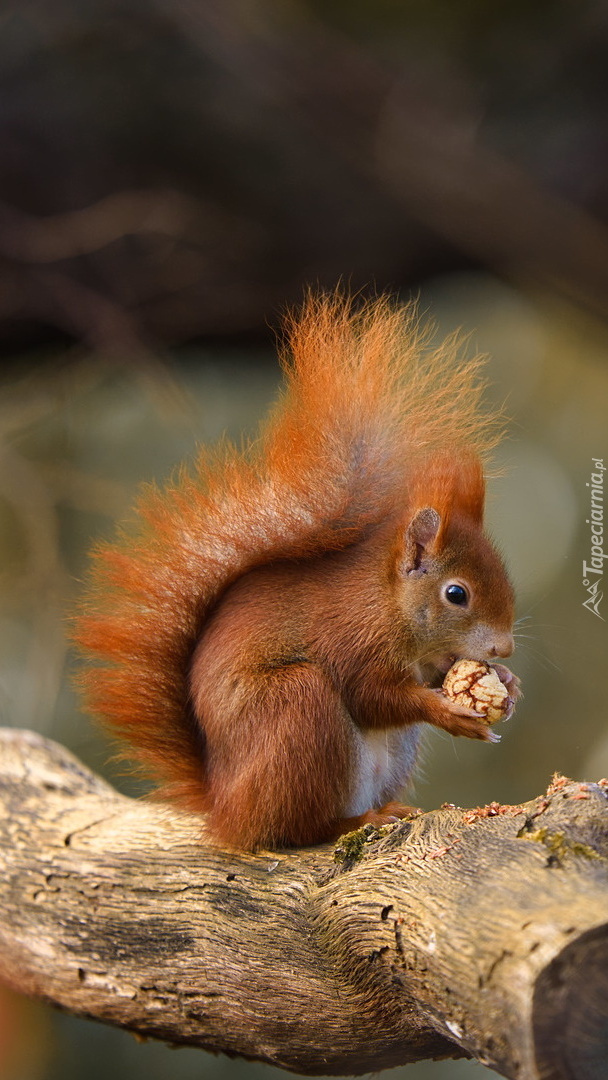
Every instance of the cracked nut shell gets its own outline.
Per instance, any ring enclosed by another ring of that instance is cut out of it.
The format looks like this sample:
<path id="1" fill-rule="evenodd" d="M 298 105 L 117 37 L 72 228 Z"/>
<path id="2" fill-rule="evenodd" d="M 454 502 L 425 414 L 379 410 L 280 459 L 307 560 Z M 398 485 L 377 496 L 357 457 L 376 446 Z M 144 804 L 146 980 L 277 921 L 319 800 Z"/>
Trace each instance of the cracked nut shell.
<path id="1" fill-rule="evenodd" d="M 508 712 L 510 701 L 508 691 L 491 665 L 481 661 L 461 659 L 454 663 L 447 673 L 443 683 L 443 691 L 452 700 L 461 706 L 473 709 L 490 725 L 503 718 Z"/>

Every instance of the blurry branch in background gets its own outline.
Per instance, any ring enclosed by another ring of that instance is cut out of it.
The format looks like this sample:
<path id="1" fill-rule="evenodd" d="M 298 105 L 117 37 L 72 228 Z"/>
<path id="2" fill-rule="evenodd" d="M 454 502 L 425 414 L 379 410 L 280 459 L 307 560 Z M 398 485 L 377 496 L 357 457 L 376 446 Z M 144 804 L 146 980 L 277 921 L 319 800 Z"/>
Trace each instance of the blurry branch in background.
<path id="1" fill-rule="evenodd" d="M 32 268 L 27 279 L 39 287 L 33 291 L 40 305 L 39 314 L 92 349 L 122 354 L 122 360 L 151 362 L 157 368 L 157 358 L 146 345 L 141 328 L 125 306 L 113 300 L 106 290 L 92 287 L 65 266 L 54 266 L 97 253 L 109 246 L 142 234 L 154 245 L 158 237 L 195 243 L 196 203 L 173 191 L 126 191 L 105 197 L 85 209 L 37 218 L 0 202 L 0 257 Z"/>
<path id="2" fill-rule="evenodd" d="M 442 67 L 401 77 L 397 71 L 376 64 L 372 49 L 363 49 L 314 18 L 304 6 L 291 5 L 292 33 L 289 37 L 268 32 L 264 44 L 272 50 L 272 105 L 292 100 L 294 84 L 306 87 L 298 96 L 293 118 L 308 141 L 313 131 L 321 152 L 340 156 L 351 171 L 361 173 L 393 203 L 397 228 L 400 214 L 416 218 L 468 256 L 517 283 L 564 293 L 569 299 L 608 319 L 608 228 L 585 211 L 561 198 L 527 172 L 487 146 L 481 134 L 481 112 L 473 84 Z M 175 14 L 186 21 L 188 32 L 207 33 L 195 0 L 184 0 Z M 232 51 L 240 57 L 237 25 L 225 29 Z M 239 46 L 243 53 L 249 45 L 250 26 L 242 23 Z M 305 76 L 314 67 L 314 88 Z M 276 4 L 269 0 L 265 9 L 271 13 Z"/>
<path id="3" fill-rule="evenodd" d="M 451 115 L 446 111 L 435 111 L 429 124 L 422 100 L 418 111 L 410 100 L 404 103 L 398 86 L 393 100 L 387 103 L 379 132 L 377 170 L 408 210 L 472 258 L 521 287 L 540 288 L 550 294 L 556 293 L 608 320 L 608 228 L 592 216 L 543 187 L 522 169 L 475 141 L 475 115 Z"/>
<path id="4" fill-rule="evenodd" d="M 40 0 L 35 0 L 19 18 L 19 49 L 9 82 L 22 124 L 0 128 L 10 147 L 5 183 L 0 168 L 1 321 L 47 323 L 96 348 L 120 348 L 133 353 L 204 334 L 258 330 L 312 281 L 332 285 L 342 275 L 356 288 L 372 283 L 408 286 L 423 272 L 453 264 L 455 255 L 532 287 L 555 290 L 607 318 L 608 234 L 606 225 L 584 209 L 588 179 L 584 151 L 569 171 L 579 172 L 578 203 L 559 194 L 551 179 L 560 169 L 522 144 L 521 165 L 494 148 L 521 102 L 503 68 L 496 77 L 483 56 L 476 65 L 435 22 L 442 7 L 399 20 L 396 34 L 382 5 L 373 23 L 375 33 L 357 39 L 338 27 L 359 25 L 346 6 L 324 20 L 312 4 L 290 0 L 154 1 L 144 6 L 103 4 L 95 15 L 58 0 L 51 19 Z M 538 52 L 553 73 L 553 118 L 569 119 L 555 87 L 555 71 L 585 66 L 585 49 L 596 35 L 592 5 L 572 5 L 545 36 L 530 15 L 532 38 L 523 54 L 531 68 Z M 601 190 L 603 158 L 600 128 L 581 131 L 595 138 L 588 156 Z M 500 9 L 482 24 L 491 38 L 509 13 Z M 14 175 L 21 176 L 30 207 L 17 209 Z M 471 15 L 466 4 L 449 11 L 456 30 Z M 45 103 L 44 130 L 35 107 L 48 83 L 54 92 Z M 525 137 L 533 142 L 540 100 Z M 580 25 L 580 41 L 568 32 L 568 18 Z M 483 53 L 485 31 L 477 26 L 476 49 Z M 59 66 L 63 74 L 60 92 L 51 73 Z M 46 66 L 38 64 L 41 39 Z M 521 33 L 529 25 L 520 12 Z"/>
<path id="5" fill-rule="evenodd" d="M 427 1058 L 472 1056 L 512 1080 L 594 1080 L 603 1074 L 607 1051 L 608 962 L 608 781 L 584 785 L 555 776 L 546 794 L 520 806 L 487 806 L 465 811 L 450 805 L 376 832 L 369 825 L 331 845 L 291 851 L 223 852 L 206 839 L 203 820 L 153 803 L 121 797 L 57 745 L 29 732 L 0 731 L 0 977 L 12 988 L 74 1012 L 164 1040 L 257 1059 L 310 1075 L 354 1075 Z"/>
<path id="6" fill-rule="evenodd" d="M 200 204 L 175 191 L 136 190 L 112 194 L 83 209 L 44 217 L 33 217 L 5 204 L 0 204 L 0 251 L 4 256 L 21 262 L 40 263 L 52 263 L 92 253 L 127 236 L 143 233 L 156 234 L 184 241 L 188 235 L 194 241 L 193 231 L 200 213 Z"/>

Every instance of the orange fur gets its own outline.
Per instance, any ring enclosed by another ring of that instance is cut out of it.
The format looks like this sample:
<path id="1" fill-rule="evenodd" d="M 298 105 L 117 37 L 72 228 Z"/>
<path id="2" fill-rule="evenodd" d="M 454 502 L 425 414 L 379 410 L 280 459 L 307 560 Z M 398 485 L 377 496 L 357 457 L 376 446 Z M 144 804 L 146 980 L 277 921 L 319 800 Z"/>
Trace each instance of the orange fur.
<path id="1" fill-rule="evenodd" d="M 214 715 L 210 704 L 199 704 L 190 682 L 195 650 L 235 582 L 276 563 L 293 566 L 289 583 L 302 579 L 301 567 L 316 568 L 308 583 L 320 597 L 333 553 L 365 550 L 366 539 L 390 522 L 403 529 L 417 509 L 432 505 L 443 518 L 437 551 L 444 545 L 448 523 L 459 516 L 480 528 L 483 510 L 483 460 L 497 440 L 497 418 L 483 414 L 479 359 L 461 360 L 455 337 L 432 349 L 419 329 L 413 306 L 400 307 L 383 298 L 357 308 L 350 300 L 335 296 L 308 297 L 301 315 L 288 318 L 283 362 L 286 380 L 281 398 L 255 441 L 241 453 L 229 444 L 200 454 L 192 475 L 185 470 L 162 492 L 151 486 L 142 494 L 135 523 L 113 543 L 97 547 L 90 584 L 77 619 L 76 640 L 96 662 L 82 677 L 89 708 L 132 746 L 141 763 L 183 804 L 215 812 L 216 831 L 223 839 L 250 845 L 261 842 L 304 842 L 331 835 L 331 819 L 342 818 L 322 756 L 334 753 L 340 765 L 335 788 L 340 789 L 350 749 L 340 734 L 314 741 L 311 729 L 320 727 L 336 687 L 303 667 L 278 680 L 259 667 L 264 654 L 253 616 L 242 632 L 243 680 L 248 692 L 235 713 L 228 688 Z M 302 741 L 289 744 L 289 722 L 311 716 L 308 740 L 317 764 L 283 783 L 276 757 L 259 755 L 269 736 L 259 730 L 250 751 L 249 771 L 255 774 L 244 793 L 242 775 L 229 764 L 230 750 L 241 761 L 239 746 L 212 740 L 224 710 L 242 734 L 256 709 L 283 744 L 281 761 L 302 758 Z M 256 826 L 256 803 L 270 774 L 277 792 L 270 825 Z M 271 658 L 283 648 L 274 629 L 265 645 Z M 356 587 L 351 602 L 365 624 L 366 611 Z M 302 812 L 315 815 L 315 800 L 324 804 L 313 822 L 302 824 Z M 351 571 L 354 581 L 367 579 L 364 563 Z M 380 551 L 395 550 L 394 527 Z M 343 627 L 331 648 L 341 648 L 348 618 Z M 302 789 L 291 799 L 290 782 Z M 417 719 L 410 707 L 404 723 Z M 345 707 L 334 704 L 334 718 Z M 231 814 L 240 824 L 230 827 Z"/>

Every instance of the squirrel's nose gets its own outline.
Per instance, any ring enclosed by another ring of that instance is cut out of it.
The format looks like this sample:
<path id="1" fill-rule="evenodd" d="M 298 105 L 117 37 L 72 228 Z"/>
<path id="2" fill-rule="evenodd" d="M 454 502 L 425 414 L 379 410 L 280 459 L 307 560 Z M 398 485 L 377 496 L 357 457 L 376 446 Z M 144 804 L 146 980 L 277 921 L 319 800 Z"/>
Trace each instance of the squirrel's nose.
<path id="1" fill-rule="evenodd" d="M 494 640 L 490 648 L 490 656 L 506 657 L 510 656 L 514 649 L 514 641 L 512 633 L 503 633 L 495 636 Z"/>

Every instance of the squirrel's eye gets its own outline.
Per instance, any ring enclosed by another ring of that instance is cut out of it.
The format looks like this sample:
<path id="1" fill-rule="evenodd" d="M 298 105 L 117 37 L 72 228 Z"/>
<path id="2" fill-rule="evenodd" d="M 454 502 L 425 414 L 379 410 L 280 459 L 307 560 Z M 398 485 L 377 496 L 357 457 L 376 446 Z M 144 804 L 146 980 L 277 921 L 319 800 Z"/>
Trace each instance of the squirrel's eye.
<path id="1" fill-rule="evenodd" d="M 466 589 L 462 586 L 458 584 L 450 584 L 445 588 L 444 593 L 445 598 L 451 603 L 457 605 L 465 605 L 468 600 L 468 594 Z"/>

